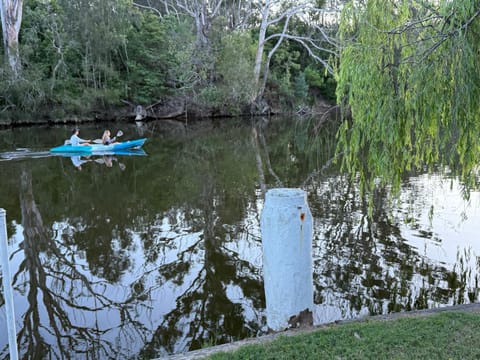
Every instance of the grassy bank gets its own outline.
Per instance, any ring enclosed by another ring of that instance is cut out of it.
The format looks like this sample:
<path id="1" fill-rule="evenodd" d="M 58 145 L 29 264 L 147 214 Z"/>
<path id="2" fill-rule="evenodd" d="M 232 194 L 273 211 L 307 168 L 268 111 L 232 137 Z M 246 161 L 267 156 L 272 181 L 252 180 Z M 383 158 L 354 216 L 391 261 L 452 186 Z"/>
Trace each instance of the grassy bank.
<path id="1" fill-rule="evenodd" d="M 392 320 L 369 320 L 329 326 L 315 331 L 291 336 L 281 336 L 272 341 L 259 343 L 254 345 L 246 345 L 232 352 L 216 353 L 207 358 L 212 360 L 235 359 L 367 359 L 480 359 L 480 312 L 449 311 L 432 314 L 427 316 L 405 317 Z"/>

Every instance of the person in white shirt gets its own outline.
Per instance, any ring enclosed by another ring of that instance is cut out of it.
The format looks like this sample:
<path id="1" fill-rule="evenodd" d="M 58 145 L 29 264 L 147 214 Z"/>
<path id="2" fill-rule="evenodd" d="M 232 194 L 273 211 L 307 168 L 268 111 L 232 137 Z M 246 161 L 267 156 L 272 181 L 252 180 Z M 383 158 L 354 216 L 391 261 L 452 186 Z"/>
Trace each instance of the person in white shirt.
<path id="1" fill-rule="evenodd" d="M 82 170 L 82 165 L 85 163 L 92 161 L 93 160 L 87 159 L 89 158 L 84 159 L 83 160 L 81 156 L 73 156 L 72 155 L 71 160 L 73 164 L 78 170 Z"/>
<path id="2" fill-rule="evenodd" d="M 80 128 L 74 128 L 72 131 L 72 135 L 70 139 L 70 142 L 72 146 L 84 146 L 89 145 L 89 144 L 91 140 L 87 140 L 83 139 L 78 136 L 80 130 L 78 129 Z"/>

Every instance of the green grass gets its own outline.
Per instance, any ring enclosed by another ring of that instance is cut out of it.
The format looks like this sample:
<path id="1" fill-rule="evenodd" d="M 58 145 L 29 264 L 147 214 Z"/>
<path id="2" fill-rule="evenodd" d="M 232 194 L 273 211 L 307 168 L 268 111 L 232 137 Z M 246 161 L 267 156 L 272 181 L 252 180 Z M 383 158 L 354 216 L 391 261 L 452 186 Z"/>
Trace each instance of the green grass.
<path id="1" fill-rule="evenodd" d="M 289 359 L 390 359 L 480 359 L 480 313 L 456 311 L 452 312 L 443 312 L 427 316 L 401 318 L 394 320 L 370 320 L 329 326 L 310 333 L 291 336 L 282 336 L 272 341 L 257 345 L 247 345 L 236 351 L 211 355 L 208 359 L 215 360 L 230 359 Z"/>

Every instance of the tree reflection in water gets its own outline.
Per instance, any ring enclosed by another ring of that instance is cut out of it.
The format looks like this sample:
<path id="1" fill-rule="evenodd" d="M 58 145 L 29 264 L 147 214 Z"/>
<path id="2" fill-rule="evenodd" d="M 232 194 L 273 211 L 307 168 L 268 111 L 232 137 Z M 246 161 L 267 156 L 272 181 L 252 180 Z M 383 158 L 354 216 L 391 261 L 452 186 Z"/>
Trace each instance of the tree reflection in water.
<path id="1" fill-rule="evenodd" d="M 151 137 L 149 156 L 138 159 L 125 158 L 126 169 L 87 166 L 82 172 L 75 171 L 67 159 L 37 159 L 33 161 L 0 163 L 0 173 L 4 174 L 0 188 L 1 207 L 6 207 L 12 253 L 18 338 L 24 358 L 118 358 L 151 357 L 180 352 L 262 334 L 265 327 L 259 218 L 263 204 L 263 191 L 278 184 L 306 189 L 314 221 L 314 283 L 317 323 L 356 317 L 365 314 L 379 314 L 478 301 L 478 247 L 473 239 L 465 240 L 466 246 L 451 241 L 449 232 L 439 230 L 423 217 L 433 204 L 422 187 L 411 185 L 419 175 L 406 179 L 400 204 L 390 202 L 386 188 L 379 188 L 374 195 L 375 208 L 372 219 L 367 217 L 367 204 L 357 191 L 357 186 L 342 175 L 331 161 L 334 143 L 318 139 L 319 148 L 310 150 L 305 143 L 304 123 L 295 127 L 290 119 L 284 122 L 263 121 L 252 128 L 245 125 L 218 130 L 208 128 L 205 135 L 197 134 L 192 138 L 168 140 Z M 453 253 L 448 259 L 433 257 L 432 246 Z M 7 357 L 6 336 L 0 332 L 0 358 Z M 29 130 L 25 130 L 25 141 L 30 138 Z"/>
<path id="2" fill-rule="evenodd" d="M 245 318 L 244 304 L 229 297 L 227 289 L 236 285 L 252 303 L 250 310 L 255 313 L 264 306 L 263 290 L 257 268 L 249 262 L 241 259 L 238 253 L 228 249 L 226 239 L 240 237 L 238 230 L 227 235 L 221 215 L 228 210 L 225 196 L 219 190 L 215 178 L 208 174 L 198 175 L 203 177 L 203 183 L 199 210 L 191 209 L 195 216 L 192 226 L 192 232 L 200 234 L 195 241 L 190 243 L 172 262 L 166 263 L 158 268 L 161 283 L 170 282 L 182 284 L 188 279 L 185 290 L 176 300 L 176 307 L 165 315 L 163 321 L 156 330 L 152 339 L 141 354 L 146 358 L 197 349 L 206 344 L 226 343 L 235 339 L 240 339 L 256 335 L 261 325 L 258 313 L 252 322 Z"/>
<path id="3" fill-rule="evenodd" d="M 471 249 L 457 249 L 456 261 L 452 269 L 445 264 L 433 262 L 427 254 L 421 254 L 405 237 L 405 219 L 409 217 L 403 210 L 391 206 L 386 189 L 376 189 L 374 196 L 375 209 L 371 219 L 367 217 L 367 205 L 358 194 L 353 186 L 345 179 L 336 177 L 325 180 L 321 186 L 311 189 L 310 197 L 317 219 L 323 219 L 316 226 L 317 241 L 314 246 L 315 254 L 314 275 L 315 281 L 316 302 L 319 306 L 317 322 L 325 322 L 364 315 L 372 315 L 437 307 L 446 304 L 452 305 L 478 301 L 478 264 L 475 263 Z M 439 241 L 432 232 L 422 230 L 419 224 L 414 227 L 417 235 L 426 237 L 426 241 L 433 242 Z M 419 204 L 422 200 L 422 196 L 412 188 L 410 196 L 414 197 Z M 333 307 L 337 311 L 329 312 Z"/>
<path id="4" fill-rule="evenodd" d="M 32 186 L 32 177 L 29 170 L 22 169 L 20 199 L 23 233 L 23 243 L 19 246 L 25 255 L 13 280 L 17 290 L 26 294 L 28 305 L 22 315 L 23 323 L 18 334 L 19 347 L 32 359 L 40 359 L 46 356 L 53 358 L 74 358 L 80 354 L 95 359 L 107 358 L 118 351 L 128 353 L 128 350 L 103 338 L 110 329 L 101 329 L 94 323 L 89 323 L 81 320 L 89 317 L 86 313 L 94 314 L 105 311 L 117 311 L 124 320 L 118 327 L 122 328 L 126 322 L 136 325 L 124 329 L 126 338 L 131 337 L 130 331 L 143 332 L 145 327 L 134 319 L 133 307 L 127 303 L 120 303 L 110 297 L 106 290 L 109 286 L 107 281 L 100 280 L 95 281 L 85 273 L 84 264 L 79 264 L 76 255 L 76 246 L 72 243 L 61 241 L 44 224 L 40 210 L 35 201 Z"/>

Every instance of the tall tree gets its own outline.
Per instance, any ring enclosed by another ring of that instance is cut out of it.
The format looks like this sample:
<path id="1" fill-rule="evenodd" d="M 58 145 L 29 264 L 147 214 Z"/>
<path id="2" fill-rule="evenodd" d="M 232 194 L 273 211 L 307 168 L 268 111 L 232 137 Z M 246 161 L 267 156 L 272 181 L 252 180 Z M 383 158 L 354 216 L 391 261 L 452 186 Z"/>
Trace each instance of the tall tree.
<path id="1" fill-rule="evenodd" d="M 75 76 L 80 78 L 87 87 L 95 89 L 108 89 L 110 84 L 116 81 L 118 75 L 115 71 L 116 62 L 124 60 L 125 41 L 126 35 L 130 27 L 129 16 L 130 4 L 128 0 L 58 0 L 63 13 L 65 33 L 71 51 L 69 67 L 75 72 Z"/>
<path id="2" fill-rule="evenodd" d="M 145 5 L 140 2 L 133 2 L 136 6 L 145 8 L 146 7 L 153 10 L 159 14 L 172 12 L 185 14 L 193 18 L 195 25 L 197 40 L 197 46 L 201 48 L 209 45 L 208 33 L 211 27 L 212 21 L 219 13 L 224 0 L 159 0 L 156 6 L 152 4 Z"/>
<path id="3" fill-rule="evenodd" d="M 224 0 L 222 8 L 222 14 L 227 20 L 228 25 L 229 29 L 234 30 L 246 30 L 250 24 L 250 22 L 254 14 L 253 9 L 254 9 L 253 4 L 254 0 Z"/>
<path id="4" fill-rule="evenodd" d="M 214 55 L 212 51 L 212 42 L 210 38 L 210 32 L 214 20 L 219 16 L 224 0 L 158 0 L 157 4 L 148 4 L 148 6 L 134 2 L 138 7 L 148 8 L 160 15 L 164 13 L 175 13 L 179 18 L 185 16 L 192 19 L 195 27 L 196 40 L 195 45 L 195 53 L 191 60 L 192 64 L 195 66 L 198 78 L 202 79 L 204 84 L 213 82 L 214 74 Z"/>
<path id="5" fill-rule="evenodd" d="M 327 32 L 323 24 L 317 24 L 311 23 L 310 25 L 318 30 L 316 36 L 295 33 L 290 24 L 294 18 L 305 20 L 315 14 L 319 14 L 324 11 L 316 6 L 317 4 L 308 0 L 293 2 L 289 1 L 284 3 L 279 8 L 279 2 L 274 0 L 267 0 L 259 4 L 260 22 L 258 40 L 255 63 L 253 71 L 254 75 L 254 81 L 258 88 L 257 98 L 261 98 L 264 92 L 269 73 L 269 68 L 271 59 L 284 40 L 295 41 L 302 45 L 315 60 L 323 64 L 329 72 L 333 72 L 326 58 L 331 54 L 335 54 L 335 46 L 334 42 Z M 274 43 L 265 59 L 264 53 L 266 45 L 270 41 Z M 280 30 L 267 35 L 268 29 L 278 25 Z M 263 68 L 263 82 L 260 84 L 262 70 Z M 326 57 L 320 53 L 327 54 Z M 331 44 L 326 47 L 325 44 Z"/>
<path id="6" fill-rule="evenodd" d="M 478 38 L 480 31 L 480 0 L 447 1 L 369 0 L 362 3 L 351 4 L 344 12 L 341 24 L 341 36 L 344 41 L 340 58 L 337 93 L 338 101 L 351 109 L 352 120 L 345 122 L 340 133 L 338 150 L 343 153 L 343 166 L 355 176 L 359 175 L 364 189 L 373 188 L 379 178 L 383 184 L 391 184 L 398 190 L 403 172 L 426 167 L 431 168 L 439 164 L 461 176 L 467 187 L 474 184 L 480 155 L 480 116 L 478 110 L 478 100 L 480 96 L 480 75 L 478 68 L 480 49 Z"/>
<path id="7" fill-rule="evenodd" d="M 19 34 L 22 20 L 23 0 L 2 0 L 0 10 L 2 29 L 4 51 L 9 64 L 15 78 L 18 77 L 21 69 L 21 64 L 19 50 Z"/>

